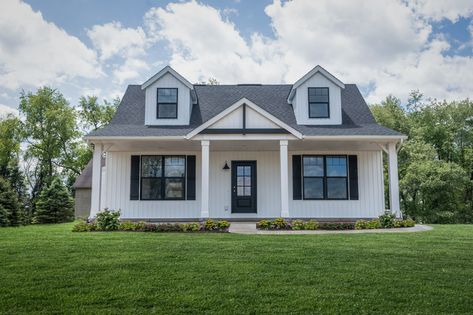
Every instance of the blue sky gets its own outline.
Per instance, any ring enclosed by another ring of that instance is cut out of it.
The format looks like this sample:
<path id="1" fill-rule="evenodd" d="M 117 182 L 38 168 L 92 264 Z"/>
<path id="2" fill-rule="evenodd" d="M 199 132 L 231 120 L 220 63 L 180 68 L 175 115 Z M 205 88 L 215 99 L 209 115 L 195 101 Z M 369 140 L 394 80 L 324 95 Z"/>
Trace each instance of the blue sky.
<path id="1" fill-rule="evenodd" d="M 460 0 L 444 1 L 415 0 L 407 2 L 402 0 L 356 0 L 352 1 L 310 0 L 281 1 L 277 0 L 260 1 L 240 0 L 214 1 L 106 0 L 45 1 L 35 0 L 4 0 L 0 12 L 0 113 L 16 111 L 20 90 L 33 91 L 40 86 L 49 85 L 58 88 L 74 106 L 80 96 L 94 94 L 102 98 L 121 96 L 128 84 L 140 84 L 166 64 L 170 65 L 192 82 L 204 81 L 211 77 L 223 83 L 259 82 L 264 83 L 292 83 L 318 63 L 345 83 L 357 83 L 368 102 L 378 102 L 391 93 L 406 101 L 410 90 L 418 89 L 428 97 L 452 100 L 471 97 L 473 90 L 473 22 L 473 1 Z"/>

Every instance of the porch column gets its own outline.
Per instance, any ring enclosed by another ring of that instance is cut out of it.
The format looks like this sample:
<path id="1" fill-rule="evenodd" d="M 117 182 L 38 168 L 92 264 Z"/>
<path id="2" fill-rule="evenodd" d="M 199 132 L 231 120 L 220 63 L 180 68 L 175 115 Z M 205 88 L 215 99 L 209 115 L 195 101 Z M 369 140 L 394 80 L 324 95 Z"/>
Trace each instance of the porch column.
<path id="1" fill-rule="evenodd" d="M 92 172 L 92 180 L 91 203 L 91 209 L 89 218 L 94 218 L 101 209 L 100 201 L 101 201 L 102 176 L 101 162 L 103 151 L 103 144 L 94 144 Z"/>
<path id="2" fill-rule="evenodd" d="M 397 150 L 395 141 L 391 143 L 388 143 L 388 155 L 389 163 L 388 161 L 389 184 L 390 210 L 394 214 L 398 217 L 402 216 L 400 210 L 399 191 L 398 168 Z"/>
<path id="3" fill-rule="evenodd" d="M 280 140 L 280 169 L 281 191 L 281 217 L 285 218 L 289 218 L 289 201 L 288 196 L 289 198 L 288 181 L 288 140 Z"/>
<path id="4" fill-rule="evenodd" d="M 201 176 L 202 180 L 201 191 L 201 218 L 208 218 L 209 216 L 209 158 L 209 151 L 210 141 L 206 140 L 201 141 L 202 155 L 201 159 L 202 161 L 202 172 Z"/>

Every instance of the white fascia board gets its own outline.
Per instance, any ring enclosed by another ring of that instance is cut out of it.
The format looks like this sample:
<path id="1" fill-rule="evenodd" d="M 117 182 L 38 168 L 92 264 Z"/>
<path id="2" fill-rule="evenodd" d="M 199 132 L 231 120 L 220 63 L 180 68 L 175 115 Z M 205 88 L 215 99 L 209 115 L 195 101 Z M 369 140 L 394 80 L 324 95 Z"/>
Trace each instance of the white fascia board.
<path id="1" fill-rule="evenodd" d="M 140 141 L 159 140 L 163 141 L 170 140 L 186 140 L 184 136 L 84 136 L 83 139 L 84 140 L 90 143 L 100 142 L 107 141 Z"/>
<path id="2" fill-rule="evenodd" d="M 257 105 L 246 98 L 242 98 L 231 106 L 227 108 L 220 113 L 209 120 L 203 124 L 196 128 L 186 135 L 186 138 L 189 139 L 195 136 L 199 133 L 205 129 L 209 127 L 241 106 L 245 104 L 274 123 L 284 129 L 288 131 L 297 138 L 302 139 L 303 135 L 298 131 L 291 127 Z"/>
<path id="3" fill-rule="evenodd" d="M 153 76 L 144 83 L 141 85 L 141 89 L 144 90 L 155 82 L 160 78 L 166 74 L 169 73 L 175 77 L 178 80 L 185 85 L 191 90 L 194 88 L 192 84 L 186 79 L 173 69 L 169 66 L 166 66 Z"/>
<path id="4" fill-rule="evenodd" d="M 304 139 L 309 140 L 335 140 L 339 141 L 350 140 L 382 141 L 402 141 L 408 138 L 404 135 L 325 135 L 323 136 L 304 136 Z"/>
<path id="5" fill-rule="evenodd" d="M 296 89 L 305 82 L 317 73 L 320 73 L 329 80 L 338 86 L 342 89 L 346 88 L 345 87 L 344 83 L 319 65 L 317 65 L 294 84 L 288 97 L 288 102 L 289 104 L 292 100 L 295 94 Z"/>

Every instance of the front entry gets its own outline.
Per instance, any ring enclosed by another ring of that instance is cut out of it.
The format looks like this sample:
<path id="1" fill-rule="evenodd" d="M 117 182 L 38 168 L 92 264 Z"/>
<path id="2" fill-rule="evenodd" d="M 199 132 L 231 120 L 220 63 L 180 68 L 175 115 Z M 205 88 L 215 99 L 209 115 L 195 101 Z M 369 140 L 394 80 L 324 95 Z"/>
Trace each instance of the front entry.
<path id="1" fill-rule="evenodd" d="M 232 161 L 232 213 L 257 213 L 257 198 L 256 165 L 256 161 Z"/>

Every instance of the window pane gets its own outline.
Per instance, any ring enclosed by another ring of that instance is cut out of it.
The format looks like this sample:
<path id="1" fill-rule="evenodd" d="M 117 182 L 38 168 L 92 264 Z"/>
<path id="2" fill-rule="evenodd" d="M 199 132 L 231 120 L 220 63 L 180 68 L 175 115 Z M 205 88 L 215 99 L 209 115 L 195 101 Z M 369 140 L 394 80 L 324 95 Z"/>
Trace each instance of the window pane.
<path id="1" fill-rule="evenodd" d="M 170 199 L 177 198 L 183 198 L 184 196 L 184 180 L 182 179 L 165 179 L 165 197 Z"/>
<path id="2" fill-rule="evenodd" d="M 314 118 L 328 118 L 329 116 L 329 112 L 328 107 L 329 109 L 328 103 L 310 103 L 309 106 L 309 117 Z"/>
<path id="3" fill-rule="evenodd" d="M 330 199 L 346 199 L 347 197 L 347 183 L 345 178 L 327 178 L 327 197 Z"/>
<path id="4" fill-rule="evenodd" d="M 247 176 L 251 176 L 251 167 L 249 166 L 245 166 L 245 175 Z"/>
<path id="5" fill-rule="evenodd" d="M 324 197 L 323 190 L 323 179 L 321 178 L 304 178 L 304 198 L 311 199 L 321 199 Z"/>
<path id="6" fill-rule="evenodd" d="M 150 199 L 162 199 L 161 192 L 161 179 L 149 178 L 143 178 L 141 184 L 141 198 L 145 200 Z"/>
<path id="7" fill-rule="evenodd" d="M 170 157 L 165 157 L 165 177 L 184 177 L 185 175 L 185 159 L 184 157 L 172 156 L 168 156 Z"/>
<path id="8" fill-rule="evenodd" d="M 237 196 L 244 196 L 244 187 L 237 187 Z"/>
<path id="9" fill-rule="evenodd" d="M 245 177 L 239 176 L 237 176 L 237 186 L 244 186 L 244 181 Z"/>
<path id="10" fill-rule="evenodd" d="M 328 88 L 309 88 L 309 102 L 329 102 L 329 93 Z"/>
<path id="11" fill-rule="evenodd" d="M 251 186 L 251 177 L 244 177 L 244 185 L 247 186 Z"/>
<path id="12" fill-rule="evenodd" d="M 237 175 L 239 176 L 243 176 L 244 174 L 244 167 L 242 166 L 237 166 Z"/>
<path id="13" fill-rule="evenodd" d="M 175 104 L 159 104 L 158 107 L 158 117 L 161 118 L 173 118 L 177 117 L 177 105 Z"/>
<path id="14" fill-rule="evenodd" d="M 141 157 L 142 165 L 142 172 L 141 172 L 143 177 L 161 177 L 162 171 L 162 157 L 160 156 L 143 156 Z"/>
<path id="15" fill-rule="evenodd" d="M 159 88 L 158 91 L 158 103 L 177 103 L 177 89 L 173 88 Z"/>
<path id="16" fill-rule="evenodd" d="M 326 158 L 327 168 L 327 176 L 347 176 L 347 164 L 346 157 L 328 157 Z"/>
<path id="17" fill-rule="evenodd" d="M 251 196 L 251 187 L 245 187 L 244 190 L 244 195 L 247 196 Z"/>
<path id="18" fill-rule="evenodd" d="M 304 172 L 304 176 L 324 176 L 324 172 L 323 157 L 316 157 L 304 156 L 303 159 Z"/>

